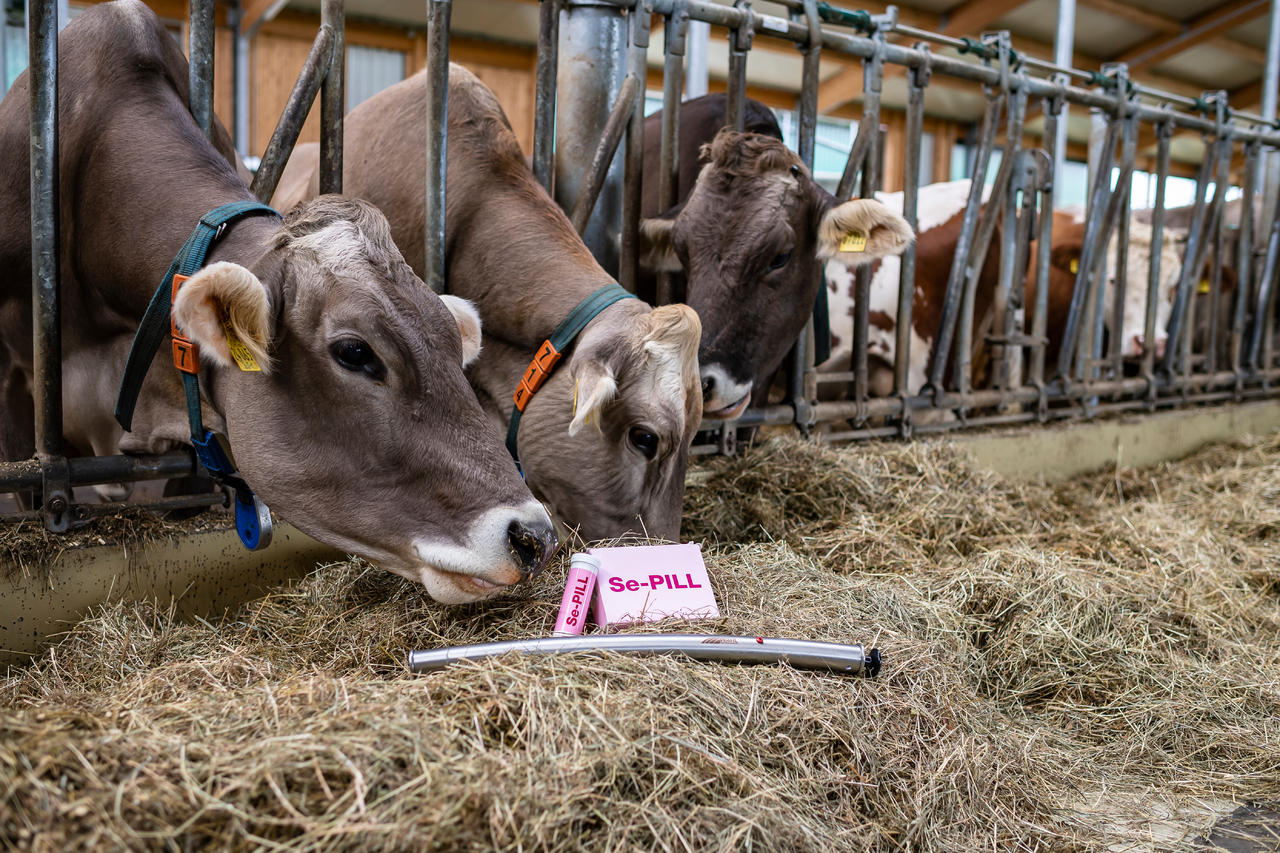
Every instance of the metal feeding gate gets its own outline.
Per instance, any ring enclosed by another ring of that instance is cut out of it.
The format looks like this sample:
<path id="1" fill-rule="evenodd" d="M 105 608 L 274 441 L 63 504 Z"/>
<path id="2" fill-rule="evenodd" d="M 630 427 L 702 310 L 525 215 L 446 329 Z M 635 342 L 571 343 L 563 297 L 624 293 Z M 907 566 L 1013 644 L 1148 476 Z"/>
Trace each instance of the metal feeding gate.
<path id="1" fill-rule="evenodd" d="M 786 18 L 756 13 L 748 0 L 727 5 L 695 0 L 542 0 L 534 154 L 534 171 L 567 211 L 597 257 L 630 290 L 636 285 L 644 82 L 652 14 L 664 16 L 663 109 L 660 187 L 661 210 L 675 204 L 679 118 L 687 22 L 701 21 L 728 29 L 728 124 L 743 129 L 747 64 L 755 38 L 785 39 L 804 55 L 798 104 L 799 156 L 813 169 L 820 59 L 824 51 L 862 60 L 862 117 L 835 196 L 874 197 L 882 178 L 881 95 L 887 67 L 898 66 L 906 72 L 907 92 L 903 216 L 916 227 L 925 90 L 937 74 L 980 87 L 987 102 L 972 160 L 971 191 L 949 276 L 924 389 L 908 389 L 915 247 L 901 256 L 892 394 L 872 397 L 868 380 L 870 267 L 856 272 L 853 357 L 843 371 L 815 371 L 813 325 L 798 339 L 786 369 L 785 403 L 749 410 L 733 423 L 704 422 L 713 438 L 694 452 L 732 452 L 735 427 L 792 424 L 806 434 L 821 425 L 828 441 L 883 437 L 992 425 L 1092 417 L 1099 414 L 1275 396 L 1276 361 L 1272 338 L 1280 232 L 1274 210 L 1265 205 L 1261 222 L 1254 222 L 1254 197 L 1261 187 L 1265 159 L 1280 142 L 1275 121 L 1231 109 L 1222 90 L 1190 99 L 1131 81 L 1124 63 L 1086 72 L 1022 55 L 1012 48 L 1007 31 L 960 39 L 900 24 L 894 6 L 881 15 L 844 10 L 816 0 L 773 0 L 789 11 Z M 1174 131 L 1200 133 L 1205 148 L 1162 355 L 1155 348 L 1161 253 L 1150 251 L 1141 358 L 1125 357 L 1121 335 L 1103 331 L 1122 328 L 1133 177 L 1140 136 L 1151 135 L 1156 143 L 1156 198 L 1151 220 L 1153 246 L 1160 246 L 1165 229 L 1165 189 Z M 1031 245 L 1050 245 L 1060 121 L 1067 104 L 1091 108 L 1095 123 L 1083 242 L 1060 351 L 1047 350 L 1049 251 L 1036 253 L 1034 304 L 1022 306 L 1025 269 Z M 974 318 L 978 276 L 997 232 L 1002 260 L 990 318 Z M 1242 214 L 1238 227 L 1224 217 L 1233 155 L 1243 155 Z M 1205 263 L 1209 264 L 1206 335 L 1196 342 L 1194 313 Z M 1029 107 L 1044 114 L 1043 149 L 1022 147 Z M 1234 265 L 1237 282 L 1227 316 L 1219 316 L 1225 259 Z M 1105 285 L 1108 243 L 1120 246 L 1110 300 Z M 975 388 L 974 352 L 987 352 L 990 380 Z M 973 61 L 932 53 L 930 43 L 956 49 Z M 983 193 L 996 151 L 1001 154 L 985 207 Z M 918 39 L 912 48 L 889 42 L 890 35 Z M 625 127 L 626 147 L 619 163 L 613 157 Z M 1267 237 L 1255 247 L 1254 228 Z M 672 291 L 659 280 L 659 297 Z"/>
<path id="2" fill-rule="evenodd" d="M 1253 213 L 1267 157 L 1280 145 L 1272 120 L 1231 110 L 1222 91 L 1191 99 L 1135 84 L 1122 64 L 1084 72 L 1021 55 L 1003 31 L 972 39 L 938 35 L 900 24 L 894 6 L 881 15 L 839 9 L 818 0 L 775 0 L 787 17 L 759 14 L 744 0 L 728 6 L 702 0 L 541 0 L 532 167 L 539 181 L 554 193 L 600 262 L 633 292 L 637 284 L 645 87 L 652 16 L 662 15 L 664 43 L 660 199 L 666 210 L 676 199 L 678 129 L 688 22 L 703 21 L 729 33 L 728 124 L 743 128 L 747 66 L 755 38 L 779 39 L 798 48 L 803 55 L 798 154 L 813 169 L 820 60 L 825 51 L 862 62 L 862 118 L 835 195 L 873 197 L 882 177 L 881 103 L 886 71 L 896 66 L 906 73 L 903 217 L 916 226 L 925 92 L 938 74 L 980 88 L 986 102 L 971 170 L 971 193 L 950 270 L 925 386 L 914 393 L 908 386 L 915 247 L 903 253 L 899 286 L 892 394 L 873 397 L 868 379 L 870 267 L 856 272 L 853 359 L 836 372 L 817 372 L 813 323 L 797 341 L 785 372 L 785 402 L 747 411 L 734 423 L 707 422 L 711 441 L 694 452 L 731 452 L 738 427 L 792 424 L 806 434 L 821 426 L 827 440 L 883 437 L 977 426 L 1090 417 L 1104 413 L 1276 396 L 1271 382 L 1280 376 L 1272 339 L 1280 229 L 1272 191 L 1257 223 Z M 39 516 L 51 531 L 65 529 L 112 505 L 73 505 L 72 486 L 191 476 L 199 468 L 190 451 L 153 456 L 67 457 L 63 449 L 57 227 L 56 2 L 30 0 L 32 216 L 36 459 L 0 463 L 0 490 L 41 494 Z M 1104 335 L 1108 316 L 1121 329 L 1128 253 L 1120 250 L 1111 303 L 1104 282 L 1108 242 L 1127 250 L 1133 176 L 1141 136 L 1151 135 L 1156 145 L 1156 202 L 1150 227 L 1157 246 L 1165 226 L 1165 190 L 1174 131 L 1199 133 L 1205 147 L 1162 357 L 1155 347 L 1161 252 L 1151 251 L 1141 359 L 1125 358 L 1120 334 Z M 1049 251 L 1036 253 L 1034 304 L 1022 306 L 1024 269 L 1032 245 L 1048 246 L 1060 124 L 1067 104 L 1093 109 L 1097 128 L 1081 250 L 1060 353 L 1047 353 Z M 321 28 L 253 181 L 254 195 L 269 200 L 317 92 L 321 92 L 321 191 L 341 191 L 344 13 L 341 0 L 323 0 Z M 428 42 L 426 281 L 436 292 L 445 290 L 445 186 L 450 0 L 427 0 Z M 207 134 L 212 120 L 213 1 L 191 3 L 191 108 Z M 1232 228 L 1223 215 L 1233 155 L 1243 155 L 1242 212 L 1232 258 L 1237 282 L 1227 317 L 1220 316 L 1225 247 Z M 1002 257 L 992 317 L 974 318 L 978 275 L 996 238 Z M 1206 257 L 1210 259 L 1207 339 L 1194 341 L 1195 298 Z M 1043 149 L 1022 148 L 1029 109 L 1044 114 Z M 974 387 L 974 344 L 989 349 L 990 381 Z M 221 495 L 169 498 L 154 506 L 168 509 L 220 502 Z M 986 206 L 981 196 L 997 150 L 1001 155 Z M 937 55 L 929 43 L 959 50 L 967 59 Z M 891 36 L 919 39 L 911 48 L 888 41 Z M 36 517 L 31 511 L 4 516 L 5 521 Z M 659 295 L 672 293 L 670 280 L 659 282 Z"/>

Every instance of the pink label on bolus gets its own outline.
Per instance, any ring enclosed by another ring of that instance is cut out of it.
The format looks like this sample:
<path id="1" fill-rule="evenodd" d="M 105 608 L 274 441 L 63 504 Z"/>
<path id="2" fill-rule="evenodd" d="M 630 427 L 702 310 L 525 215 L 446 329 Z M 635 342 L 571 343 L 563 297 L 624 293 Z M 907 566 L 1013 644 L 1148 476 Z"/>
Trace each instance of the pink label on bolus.
<path id="1" fill-rule="evenodd" d="M 710 618 L 720 616 L 698 543 L 677 545 L 641 546 L 589 549 L 589 553 L 601 561 L 592 613 L 596 623 L 601 626 L 620 625 L 672 617 L 687 618 Z"/>

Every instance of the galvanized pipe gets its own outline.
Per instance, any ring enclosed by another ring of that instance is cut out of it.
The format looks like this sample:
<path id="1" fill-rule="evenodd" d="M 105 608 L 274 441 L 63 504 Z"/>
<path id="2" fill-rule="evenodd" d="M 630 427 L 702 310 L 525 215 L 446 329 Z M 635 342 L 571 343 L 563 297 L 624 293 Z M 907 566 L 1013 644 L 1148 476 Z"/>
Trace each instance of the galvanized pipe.
<path id="1" fill-rule="evenodd" d="M 261 160 L 251 186 L 251 192 L 261 201 L 268 202 L 275 192 L 279 179 L 294 148 L 298 137 L 322 84 L 322 80 L 332 61 L 335 39 L 333 31 L 323 23 L 314 40 L 306 60 Z"/>
<path id="2" fill-rule="evenodd" d="M 319 187 L 320 193 L 342 193 L 343 152 L 343 117 L 345 113 L 345 15 L 343 0 L 323 0 L 321 10 L 321 25 L 329 27 L 333 33 L 333 46 L 331 50 L 331 61 L 323 81 L 321 91 L 321 109 Z"/>
<path id="3" fill-rule="evenodd" d="M 659 180 L 659 210 L 668 211 L 676 204 L 678 195 L 679 161 L 679 126 L 688 20 L 687 10 L 682 4 L 678 4 L 665 21 L 664 36 L 663 110 L 661 128 Z M 657 277 L 657 301 L 660 306 L 674 302 L 675 273 L 660 272 Z"/>
<path id="4" fill-rule="evenodd" d="M 921 138 L 923 133 L 924 89 L 929 81 L 929 69 L 925 67 L 908 72 L 908 97 L 905 119 L 906 145 L 903 182 L 903 216 L 914 234 L 918 225 L 918 195 L 920 180 Z M 894 394 L 903 398 L 910 393 L 909 380 L 916 253 L 916 245 L 913 241 L 901 255 L 895 336 Z M 909 426 L 909 418 L 904 418 L 904 428 Z"/>
<path id="5" fill-rule="evenodd" d="M 579 234 L 583 233 L 605 180 L 607 170 L 613 159 L 623 135 L 633 115 L 635 102 L 641 90 L 641 84 L 635 76 L 629 74 L 624 80 L 618 99 L 610 113 L 597 147 L 588 173 L 573 207 L 570 219 L 573 226 Z"/>
<path id="6" fill-rule="evenodd" d="M 702 21 L 690 21 L 687 35 L 685 93 L 689 100 L 708 94 L 709 75 L 708 64 L 710 25 Z"/>
<path id="7" fill-rule="evenodd" d="M 1110 338 L 1110 362 L 1113 377 L 1123 376 L 1123 361 L 1128 342 L 1122 339 L 1124 334 L 1123 322 L 1127 288 L 1128 256 L 1132 179 L 1135 162 L 1138 127 L 1137 117 L 1130 113 L 1119 119 L 1122 123 L 1121 140 L 1121 183 L 1116 187 L 1121 196 L 1118 202 L 1119 212 L 1116 227 L 1116 264 L 1111 321 L 1113 333 Z"/>
<path id="8" fill-rule="evenodd" d="M 565 210 L 571 209 L 589 170 L 591 159 L 626 74 L 627 20 L 618 6 L 601 0 L 563 0 L 559 30 L 558 80 L 565 85 L 558 87 L 555 156 L 555 199 Z M 619 250 L 622 204 L 623 164 L 618 157 L 607 172 L 604 187 L 582 238 L 604 269 L 615 276 L 620 268 Z"/>
<path id="9" fill-rule="evenodd" d="M 1264 72 L 1262 78 L 1262 101 L 1260 118 L 1272 128 L 1277 118 L 1278 88 L 1280 84 L 1280 0 L 1272 0 L 1269 18 L 1268 39 Z M 1262 197 L 1261 234 L 1269 233 L 1272 213 L 1280 204 L 1280 153 L 1273 150 L 1263 153 L 1262 171 L 1255 183 L 1255 189 Z"/>
<path id="10" fill-rule="evenodd" d="M 34 346 L 33 359 L 36 454 L 42 459 L 54 459 L 61 456 L 63 423 L 60 276 L 60 236 L 59 163 L 57 6 L 55 0 L 30 0 L 29 9 L 30 215 Z"/>
<path id="11" fill-rule="evenodd" d="M 1074 32 L 1076 12 L 1076 0 L 1057 0 L 1057 26 L 1054 39 L 1054 56 L 1055 64 L 1069 69 L 1073 64 L 1074 46 Z M 1056 125 L 1053 147 L 1054 154 L 1053 175 L 1058 176 L 1064 175 L 1068 137 L 1069 111 L 1063 102 L 1060 118 Z M 1055 189 L 1055 200 L 1061 201 L 1061 185 Z"/>
<path id="12" fill-rule="evenodd" d="M 426 158 L 425 251 L 424 281 L 432 291 L 443 294 L 447 290 L 445 246 L 449 65 L 449 38 L 452 0 L 428 0 L 427 91 L 425 141 Z"/>
<path id="13" fill-rule="evenodd" d="M 1243 380 L 1242 365 L 1246 317 L 1246 309 L 1252 295 L 1254 216 L 1253 206 L 1262 158 L 1259 144 L 1255 142 L 1247 144 L 1246 149 L 1239 238 L 1235 260 L 1237 283 L 1234 300 L 1229 354 L 1231 370 L 1237 372 L 1239 389 Z"/>
<path id="14" fill-rule="evenodd" d="M 637 286 L 639 251 L 639 226 L 641 215 L 644 126 L 644 100 L 642 90 L 635 99 L 627 130 L 624 152 L 624 167 L 622 205 L 622 226 L 618 281 L 628 291 L 634 293 Z M 628 20 L 629 38 L 628 73 L 637 80 L 643 81 L 647 73 L 647 53 L 650 37 L 650 16 L 646 14 L 631 14 Z"/>
<path id="15" fill-rule="evenodd" d="M 1151 251 L 1146 308 L 1144 319 L 1144 347 L 1142 359 L 1142 374 L 1150 380 L 1153 375 L 1154 369 L 1156 331 L 1155 326 L 1161 287 L 1161 263 L 1165 210 L 1166 187 L 1170 163 L 1170 145 L 1173 127 L 1168 120 L 1157 124 L 1157 180 L 1155 204 L 1151 226 Z"/>
<path id="16" fill-rule="evenodd" d="M 1168 343 L 1161 370 L 1172 373 L 1180 351 L 1181 336 L 1190 298 L 1190 283 L 1196 270 L 1195 263 L 1200 254 L 1200 246 L 1203 240 L 1208 185 L 1211 181 L 1217 158 L 1206 156 L 1198 173 L 1192 219 L 1174 301 L 1167 327 L 1168 333 Z"/>
<path id="17" fill-rule="evenodd" d="M 556 78 L 559 32 L 559 0 L 540 0 L 539 19 L 539 31 L 536 66 L 535 119 L 532 160 L 535 177 L 548 193 L 553 193 L 553 147 L 557 83 Z"/>
<path id="18" fill-rule="evenodd" d="M 824 642 L 764 637 L 685 634 L 604 634 L 581 636 L 540 638 L 460 646 L 409 653 L 408 666 L 412 672 L 433 672 L 462 661 L 476 662 L 507 654 L 528 654 L 537 655 L 561 653 L 661 655 L 676 654 L 702 661 L 756 664 L 786 664 L 796 668 L 872 677 L 880 671 L 880 654 L 876 648 L 866 652 L 862 645 L 846 645 Z"/>
<path id="19" fill-rule="evenodd" d="M 1053 201 L 1057 197 L 1063 159 L 1058 154 L 1061 135 L 1058 130 L 1064 108 L 1062 99 L 1056 96 L 1044 98 L 1042 111 L 1045 117 L 1044 138 L 1049 165 L 1048 194 L 1041 197 L 1039 227 L 1037 239 L 1035 303 L 1032 322 L 1032 336 L 1034 340 L 1030 352 L 1030 379 L 1033 386 L 1043 389 L 1047 346 L 1048 278 L 1050 269 Z"/>
<path id="20" fill-rule="evenodd" d="M 881 98 L 883 79 L 883 51 L 878 51 L 872 58 L 864 63 L 863 84 L 862 123 L 868 128 L 866 152 L 861 168 L 861 197 L 873 199 L 880 183 L 879 131 Z M 869 305 L 870 301 L 871 265 L 863 264 L 854 271 L 855 293 L 854 316 L 854 393 L 856 401 L 865 401 L 869 396 L 868 357 Z M 883 43 L 883 33 L 876 35 L 879 42 Z"/>
<path id="21" fill-rule="evenodd" d="M 744 129 L 747 56 L 752 44 L 756 17 L 750 11 L 750 0 L 735 0 L 734 11 L 739 12 L 739 20 L 730 33 L 727 92 L 727 125 L 739 131 Z M 673 0 L 683 8 L 686 0 Z"/>
<path id="22" fill-rule="evenodd" d="M 76 486 L 120 483 L 191 476 L 196 469 L 192 453 L 188 451 L 176 451 L 157 455 L 87 457 L 71 457 L 67 459 L 69 486 Z M 16 462 L 0 462 L 0 493 L 40 488 L 42 480 L 42 467 L 39 460 L 24 460 Z"/>
<path id="23" fill-rule="evenodd" d="M 189 0 L 189 107 L 197 124 L 206 137 L 211 137 L 213 116 L 215 0 Z"/>

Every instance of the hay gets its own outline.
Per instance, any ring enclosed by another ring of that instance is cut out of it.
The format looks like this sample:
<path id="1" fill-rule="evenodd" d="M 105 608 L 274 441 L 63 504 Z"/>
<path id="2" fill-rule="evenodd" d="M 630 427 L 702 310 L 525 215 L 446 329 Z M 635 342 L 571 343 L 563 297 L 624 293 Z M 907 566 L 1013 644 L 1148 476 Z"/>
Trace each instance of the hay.
<path id="1" fill-rule="evenodd" d="M 417 677 L 404 670 L 407 649 L 545 634 L 551 629 L 565 562 L 518 594 L 486 605 L 440 608 L 410 585 L 355 561 L 323 567 L 297 585 L 252 603 L 221 624 L 184 624 L 155 609 L 118 603 L 81 622 L 48 655 L 0 685 L 0 840 L 27 849 L 178 848 L 613 850 L 902 850 L 1176 848 L 1205 833 L 1216 811 L 1280 799 L 1280 440 L 1209 450 L 1181 464 L 1082 479 L 1059 488 L 1017 485 L 972 470 L 956 452 L 934 444 L 866 446 L 840 451 L 797 442 L 771 442 L 742 459 L 716 459 L 697 470 L 687 499 L 688 537 L 707 539 L 707 562 L 725 617 L 697 629 L 864 642 L 886 650 L 885 673 L 875 682 L 768 667 L 727 667 L 670 659 L 567 657 L 493 660 Z M 1154 842 L 1152 817 L 1169 824 Z"/>

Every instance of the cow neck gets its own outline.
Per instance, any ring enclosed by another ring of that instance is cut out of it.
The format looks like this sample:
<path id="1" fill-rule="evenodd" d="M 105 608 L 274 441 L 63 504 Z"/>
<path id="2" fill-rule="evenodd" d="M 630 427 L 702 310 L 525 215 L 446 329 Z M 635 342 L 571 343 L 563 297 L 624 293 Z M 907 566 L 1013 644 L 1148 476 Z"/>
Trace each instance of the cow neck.
<path id="1" fill-rule="evenodd" d="M 139 324 L 125 368 L 115 412 L 116 419 L 126 431 L 131 429 L 134 409 L 145 377 L 167 331 L 171 337 L 174 366 L 181 374 L 193 447 L 200 462 L 213 479 L 234 491 L 236 527 L 243 544 L 251 550 L 258 550 L 270 543 L 272 525 L 270 513 L 238 473 L 222 437 L 205 428 L 201 411 L 199 347 L 180 331 L 172 317 L 172 308 L 182 285 L 205 265 L 213 247 L 234 223 L 250 217 L 272 216 L 278 219 L 280 214 L 268 206 L 254 200 L 220 205 L 200 216 L 190 235 L 172 261 Z"/>
<path id="2" fill-rule="evenodd" d="M 561 320 L 552 333 L 544 342 L 526 369 L 513 395 L 513 406 L 506 441 L 508 450 L 523 476 L 518 450 L 518 433 L 521 417 L 530 400 L 552 372 L 564 353 L 588 324 L 606 309 L 617 302 L 637 298 L 616 283 L 610 283 L 597 289 L 582 300 Z"/>

